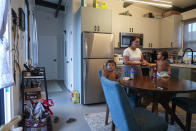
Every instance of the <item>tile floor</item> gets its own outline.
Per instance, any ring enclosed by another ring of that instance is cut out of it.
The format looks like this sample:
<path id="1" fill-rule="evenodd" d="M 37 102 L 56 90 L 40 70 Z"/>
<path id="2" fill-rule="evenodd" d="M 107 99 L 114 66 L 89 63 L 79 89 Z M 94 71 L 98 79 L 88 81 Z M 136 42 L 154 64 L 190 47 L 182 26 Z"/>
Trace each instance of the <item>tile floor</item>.
<path id="1" fill-rule="evenodd" d="M 58 123 L 53 123 L 53 131 L 91 131 L 85 119 L 84 118 L 84 114 L 89 113 L 104 112 L 105 110 L 105 106 L 104 102 L 103 104 L 85 105 L 77 104 L 73 104 L 70 98 L 70 93 L 67 91 L 62 83 L 62 81 L 57 81 L 63 90 L 62 92 L 49 92 L 49 98 L 53 99 L 55 104 L 55 106 L 50 109 L 54 112 L 54 116 L 58 116 L 60 119 Z M 66 123 L 66 122 L 69 118 L 73 118 L 78 119 L 74 122 L 70 123 Z M 49 83 L 52 84 L 52 82 Z M 52 118 L 54 118 L 53 116 Z"/>
<path id="2" fill-rule="evenodd" d="M 105 112 L 105 106 L 104 102 L 103 104 L 83 105 L 79 104 L 73 104 L 70 97 L 70 94 L 66 89 L 63 83 L 63 81 L 54 81 L 48 83 L 51 84 L 56 83 L 53 85 L 57 85 L 56 82 L 62 89 L 62 91 L 56 90 L 58 91 L 53 90 L 50 92 L 49 93 L 49 98 L 53 99 L 55 104 L 55 106 L 50 109 L 54 112 L 54 116 L 52 118 L 55 116 L 58 116 L 60 120 L 59 121 L 58 123 L 53 123 L 53 131 L 91 131 L 91 130 L 86 121 L 84 118 L 84 114 L 89 113 Z M 78 119 L 74 122 L 70 123 L 66 123 L 66 122 L 69 118 L 73 118 Z M 179 108 L 177 108 L 177 112 L 185 115 L 185 112 Z M 159 104 L 159 111 L 164 111 L 164 110 Z M 151 107 L 148 106 L 148 109 L 151 110 Z M 194 119 L 191 121 L 195 121 Z"/>

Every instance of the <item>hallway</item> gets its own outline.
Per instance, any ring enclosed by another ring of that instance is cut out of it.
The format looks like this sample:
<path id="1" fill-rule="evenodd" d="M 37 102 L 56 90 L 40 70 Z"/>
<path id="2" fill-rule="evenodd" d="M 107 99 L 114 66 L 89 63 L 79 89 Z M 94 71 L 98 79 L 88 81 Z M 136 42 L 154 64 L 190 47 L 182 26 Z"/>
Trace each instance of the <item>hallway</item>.
<path id="1" fill-rule="evenodd" d="M 74 104 L 72 103 L 71 99 L 70 94 L 66 89 L 62 82 L 63 81 L 54 81 L 52 82 L 48 82 L 48 87 L 50 87 L 52 83 L 52 85 L 61 85 L 62 91 L 60 92 L 55 91 L 55 88 L 52 93 L 49 90 L 49 98 L 52 99 L 53 99 L 55 105 L 50 109 L 53 111 L 54 115 L 52 118 L 53 120 L 55 116 L 58 116 L 59 118 L 59 122 L 57 123 L 53 123 L 53 131 L 80 131 L 78 130 L 87 131 L 91 131 L 85 119 L 84 118 L 84 114 L 88 113 L 105 112 L 105 104 L 88 105 Z M 76 120 L 75 122 L 67 123 L 65 122 L 70 118 L 75 118 Z"/>

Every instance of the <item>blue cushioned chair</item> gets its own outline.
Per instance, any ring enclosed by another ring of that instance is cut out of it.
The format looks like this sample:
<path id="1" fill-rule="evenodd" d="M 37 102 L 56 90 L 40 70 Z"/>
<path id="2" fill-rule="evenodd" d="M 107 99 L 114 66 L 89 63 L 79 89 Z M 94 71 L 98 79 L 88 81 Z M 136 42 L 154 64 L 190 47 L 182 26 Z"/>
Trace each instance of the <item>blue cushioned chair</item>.
<path id="1" fill-rule="evenodd" d="M 101 78 L 101 82 L 103 90 L 105 95 L 106 101 L 108 105 L 112 118 L 113 121 L 116 127 L 122 131 L 165 131 L 169 128 L 168 127 L 167 123 L 163 119 L 159 117 L 147 110 L 142 108 L 136 108 L 132 109 L 127 96 L 125 92 L 121 86 L 120 86 L 119 82 L 111 81 L 102 76 Z"/>
<path id="2" fill-rule="evenodd" d="M 105 125 L 108 125 L 109 111 L 109 109 L 107 103 L 106 104 L 106 112 Z M 100 71 L 99 69 L 98 74 L 100 80 L 101 82 L 102 73 L 101 69 Z"/>
<path id="3" fill-rule="evenodd" d="M 135 96 L 130 96 L 128 97 L 130 102 L 130 103 L 133 108 L 134 106 L 135 108 L 136 104 Z M 106 103 L 106 112 L 105 125 L 108 125 L 109 111 L 108 105 Z M 100 69 L 98 72 L 99 79 L 101 79 L 102 75 L 102 71 Z"/>
<path id="4" fill-rule="evenodd" d="M 186 111 L 186 131 L 190 131 L 191 129 L 191 124 L 192 114 L 196 114 L 196 100 L 192 99 L 193 98 L 181 97 L 175 97 L 172 101 L 172 109 L 175 114 L 176 105 L 180 107 L 181 108 Z M 173 117 L 171 121 L 173 125 L 174 122 Z"/>

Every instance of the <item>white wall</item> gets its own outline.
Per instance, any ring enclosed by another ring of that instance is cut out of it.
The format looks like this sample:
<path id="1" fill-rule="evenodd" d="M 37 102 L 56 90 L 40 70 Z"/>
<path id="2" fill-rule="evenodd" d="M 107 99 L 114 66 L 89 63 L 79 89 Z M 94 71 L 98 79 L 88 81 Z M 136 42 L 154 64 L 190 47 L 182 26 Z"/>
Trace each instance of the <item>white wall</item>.
<path id="1" fill-rule="evenodd" d="M 196 9 L 192 9 L 194 10 L 187 11 L 183 13 L 182 12 L 183 20 L 185 20 L 195 18 L 196 18 Z"/>
<path id="2" fill-rule="evenodd" d="M 16 67 L 16 76 L 15 87 L 13 89 L 13 101 L 14 115 L 22 114 L 21 113 L 22 106 L 21 99 L 21 86 L 20 88 L 21 80 L 21 73 Z M 19 30 L 18 32 L 19 34 L 19 64 L 22 71 L 24 69 L 23 65 L 25 62 L 25 32 Z M 24 0 L 13 0 L 15 1 L 11 1 L 11 6 L 15 11 L 17 14 L 18 16 L 18 8 L 23 8 L 24 11 L 25 4 Z M 13 36 L 12 34 L 12 45 L 14 48 L 14 43 Z M 14 60 L 13 61 L 14 63 Z"/>
<path id="3" fill-rule="evenodd" d="M 74 21 L 73 18 L 74 20 L 73 10 L 73 6 L 72 2 L 74 1 L 71 0 L 69 3 L 69 4 L 65 11 L 65 23 L 64 28 L 66 31 L 66 33 L 64 37 L 64 40 L 66 44 L 65 51 L 66 49 L 65 53 L 64 58 L 66 61 L 64 64 L 64 70 L 65 68 L 64 77 L 65 75 L 64 80 L 65 84 L 68 90 L 73 91 L 74 84 L 73 80 L 74 82 L 74 78 L 73 71 L 74 73 L 73 60 L 74 50 L 73 45 L 74 41 L 73 36 L 73 29 L 74 31 L 73 26 Z"/>
<path id="4" fill-rule="evenodd" d="M 38 44 L 43 44 L 39 42 L 39 37 L 44 36 L 55 36 L 57 39 L 57 43 L 54 44 L 57 44 L 57 52 L 56 50 L 57 56 L 57 74 L 58 80 L 63 80 L 64 78 L 64 66 L 63 68 L 64 62 L 63 56 L 64 54 L 63 40 L 64 22 L 64 12 L 62 12 L 60 11 L 57 18 L 54 17 L 55 12 L 56 10 L 44 7 L 38 6 L 37 7 L 36 14 L 38 34 Z"/>

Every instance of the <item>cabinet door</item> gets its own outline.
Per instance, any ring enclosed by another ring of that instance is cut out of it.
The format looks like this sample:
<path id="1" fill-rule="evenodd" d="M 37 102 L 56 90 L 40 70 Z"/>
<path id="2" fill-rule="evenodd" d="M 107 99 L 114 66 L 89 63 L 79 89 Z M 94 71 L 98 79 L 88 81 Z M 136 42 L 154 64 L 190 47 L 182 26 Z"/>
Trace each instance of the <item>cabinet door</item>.
<path id="1" fill-rule="evenodd" d="M 161 40 L 160 44 L 161 43 L 160 47 L 163 48 L 180 48 L 181 46 L 182 41 L 181 22 L 182 16 L 180 15 L 173 15 L 162 19 L 161 22 Z"/>
<path id="2" fill-rule="evenodd" d="M 182 16 L 180 15 L 174 15 L 173 17 L 174 21 L 174 25 L 173 29 L 174 27 L 173 32 L 174 30 L 173 35 L 173 42 L 172 46 L 176 48 L 181 48 L 182 46 L 182 24 L 181 19 L 182 21 Z"/>
<path id="3" fill-rule="evenodd" d="M 191 80 L 191 69 L 189 68 L 179 68 L 179 77 L 180 79 Z"/>
<path id="4" fill-rule="evenodd" d="M 82 7 L 82 19 L 81 17 L 82 21 L 82 31 L 99 32 L 111 33 L 112 31 L 112 11 L 110 10 L 99 9 L 91 7 Z"/>
<path id="5" fill-rule="evenodd" d="M 160 35 L 159 37 L 160 27 L 160 20 L 156 19 L 148 18 L 143 18 L 142 22 L 143 22 L 142 30 L 143 30 L 144 35 L 143 48 L 159 48 L 159 43 Z"/>
<path id="6" fill-rule="evenodd" d="M 173 47 L 171 45 L 173 41 L 173 32 L 174 34 L 173 29 L 173 21 L 171 17 L 165 17 L 167 18 L 163 18 L 161 21 L 161 36 L 160 34 L 161 38 L 160 47 L 163 48 L 169 48 Z"/>

